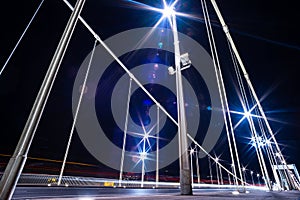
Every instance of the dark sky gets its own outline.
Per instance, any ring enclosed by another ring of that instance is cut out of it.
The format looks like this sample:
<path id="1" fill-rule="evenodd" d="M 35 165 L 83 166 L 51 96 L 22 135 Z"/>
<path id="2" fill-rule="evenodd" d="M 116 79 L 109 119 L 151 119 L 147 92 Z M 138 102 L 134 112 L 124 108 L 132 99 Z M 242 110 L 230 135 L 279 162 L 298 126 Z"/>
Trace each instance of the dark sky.
<path id="1" fill-rule="evenodd" d="M 262 103 L 268 117 L 275 119 L 270 121 L 279 142 L 285 144 L 284 151 L 289 163 L 296 163 L 300 168 L 300 162 L 297 158 L 300 151 L 299 145 L 300 139 L 300 92 L 298 73 L 300 49 L 299 30 L 299 7 L 293 2 L 262 1 L 258 0 L 230 1 L 218 0 L 217 2 L 227 23 L 259 97 L 260 98 L 267 94 Z M 1 135 L 0 144 L 0 154 L 12 154 L 23 128 L 37 93 L 68 19 L 71 13 L 62 0 L 45 0 L 42 7 L 0 78 L 0 131 Z M 72 87 L 78 68 L 82 61 L 91 50 L 94 39 L 80 22 L 75 31 L 47 105 L 30 152 L 30 156 L 54 159 L 62 159 L 65 146 L 72 121 L 71 105 Z M 123 31 L 139 27 L 151 26 L 155 23 L 150 19 L 157 17 L 155 13 L 131 8 L 122 0 L 87 0 L 82 15 L 95 31 L 104 39 Z M 1 4 L 0 59 L 0 67 L 2 67 L 36 9 L 40 1 L 6 1 Z M 197 22 L 187 19 L 182 19 L 186 26 L 179 24 L 179 31 L 190 35 L 198 41 L 202 38 L 204 27 L 203 22 Z M 202 17 L 199 0 L 181 0 L 181 10 Z M 79 149 L 71 149 L 70 161 L 97 163 L 83 148 Z M 217 36 L 224 37 L 219 26 L 217 22 L 214 27 Z M 140 2 L 159 5 L 160 1 L 145 0 Z M 230 77 L 231 71 L 226 69 L 224 74 Z M 215 15 L 212 11 L 212 20 L 217 20 Z M 75 135 L 74 142 L 81 143 Z M 0 157 L 1 163 L 5 163 L 6 159 Z M 220 151 L 220 145 L 215 151 Z M 233 90 L 229 84 L 229 91 Z M 87 157 L 88 161 L 83 160 Z"/>

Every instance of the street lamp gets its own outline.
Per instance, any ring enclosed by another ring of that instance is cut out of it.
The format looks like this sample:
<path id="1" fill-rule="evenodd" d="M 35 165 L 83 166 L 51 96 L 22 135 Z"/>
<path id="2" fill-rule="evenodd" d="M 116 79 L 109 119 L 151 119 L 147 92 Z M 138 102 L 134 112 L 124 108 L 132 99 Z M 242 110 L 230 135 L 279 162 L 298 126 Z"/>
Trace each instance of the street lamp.
<path id="1" fill-rule="evenodd" d="M 259 180 L 260 175 L 261 174 L 257 173 L 258 184 L 260 187 L 260 178 Z"/>
<path id="2" fill-rule="evenodd" d="M 253 173 L 255 172 L 252 171 L 250 172 L 252 181 L 252 185 L 254 185 Z"/>
<path id="3" fill-rule="evenodd" d="M 190 67 L 191 65 L 191 60 L 189 58 L 189 54 L 187 53 L 180 55 L 180 61 L 181 65 L 180 70 L 182 71 Z M 168 73 L 171 75 L 177 74 L 176 73 L 175 69 L 171 66 L 169 67 L 168 68 Z"/>
<path id="4" fill-rule="evenodd" d="M 222 186 L 224 184 L 223 180 L 222 169 L 221 171 L 221 166 L 219 164 L 218 168 L 219 166 L 220 178 L 220 182 Z"/>
<path id="5" fill-rule="evenodd" d="M 163 14 L 154 27 L 156 27 L 161 23 L 163 19 L 167 18 L 171 26 L 173 35 L 174 43 L 175 67 L 169 67 L 168 70 L 170 75 L 176 74 L 176 89 L 177 103 L 178 125 L 179 149 L 179 156 L 180 178 L 180 189 L 182 195 L 192 195 L 191 175 L 191 171 L 189 161 L 187 137 L 187 132 L 185 111 L 185 107 L 183 91 L 181 70 L 183 70 L 191 66 L 191 62 L 188 57 L 188 54 L 186 53 L 182 55 L 180 53 L 178 34 L 176 19 L 176 14 L 180 14 L 173 9 L 178 2 L 178 0 L 176 0 L 170 5 L 167 4 L 166 0 L 163 0 L 164 7 L 163 9 L 148 7 L 150 10 L 162 13 Z"/>
<path id="6" fill-rule="evenodd" d="M 189 164 L 189 159 L 187 149 L 188 151 L 187 138 L 187 132 L 185 110 L 184 96 L 183 92 L 182 79 L 181 70 L 186 68 L 191 65 L 191 61 L 189 61 L 188 54 L 183 54 L 181 57 L 180 51 L 177 26 L 176 18 L 176 14 L 174 10 L 174 4 L 170 7 L 165 5 L 165 10 L 169 12 L 166 13 L 170 15 L 169 11 L 171 11 L 171 17 L 172 28 L 174 43 L 175 60 L 176 82 L 177 103 L 178 121 L 178 125 L 179 147 L 179 151 L 180 173 L 180 184 L 181 194 L 186 195 L 192 195 L 191 174 L 191 170 Z"/>
<path id="7" fill-rule="evenodd" d="M 193 173 L 193 155 L 195 151 L 193 148 L 191 148 L 190 153 L 190 165 L 191 173 L 192 189 L 194 187 L 193 182 L 194 184 L 193 176 L 194 178 Z"/>
<path id="8" fill-rule="evenodd" d="M 199 157 L 198 159 L 199 155 L 197 149 L 196 150 L 196 162 L 197 176 L 198 184 L 200 184 L 200 172 L 199 161 Z"/>
<path id="9" fill-rule="evenodd" d="M 215 158 L 216 168 L 217 182 L 219 186 L 220 184 L 219 175 L 218 162 L 219 159 L 217 158 Z"/>
<path id="10" fill-rule="evenodd" d="M 245 184 L 246 182 L 246 174 L 245 176 L 246 172 L 246 168 L 244 167 L 242 168 Z"/>
<path id="11" fill-rule="evenodd" d="M 212 185 L 213 183 L 212 174 L 212 170 L 210 158 L 208 155 L 209 170 L 210 174 L 210 179 Z"/>
<path id="12" fill-rule="evenodd" d="M 236 185 L 239 183 L 236 183 L 236 180 L 234 176 L 234 164 L 232 162 L 231 166 L 233 177 L 233 184 L 237 184 Z"/>
<path id="13" fill-rule="evenodd" d="M 231 178 L 229 173 L 227 173 L 228 177 L 229 185 L 233 184 L 231 182 Z"/>

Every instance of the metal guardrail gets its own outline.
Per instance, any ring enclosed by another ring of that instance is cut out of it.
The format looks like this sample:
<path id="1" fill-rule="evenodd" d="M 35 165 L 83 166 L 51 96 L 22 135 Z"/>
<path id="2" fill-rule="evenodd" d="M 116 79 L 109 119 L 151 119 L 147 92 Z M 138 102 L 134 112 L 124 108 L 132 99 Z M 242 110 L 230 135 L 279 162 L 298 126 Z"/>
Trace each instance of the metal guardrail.
<path id="1" fill-rule="evenodd" d="M 60 187 L 111 187 L 118 188 L 116 187 L 129 188 L 141 188 L 143 184 L 143 189 L 144 188 L 179 188 L 179 182 L 160 182 L 156 183 L 155 181 L 144 181 L 142 185 L 141 181 L 133 180 L 123 180 L 120 187 L 119 184 L 119 180 L 115 179 L 89 177 L 67 176 L 63 176 L 61 182 Z M 17 184 L 19 186 L 37 186 L 54 187 L 58 186 L 57 184 L 59 176 L 58 175 L 38 174 L 21 174 L 21 175 Z M 226 189 L 236 189 L 236 185 L 226 185 L 208 184 L 204 183 L 198 184 L 194 183 L 193 186 L 195 188 L 203 188 Z M 246 188 L 253 189 L 265 190 L 266 188 L 262 186 L 246 186 Z M 0 178 L 2 178 L 2 173 L 0 173 Z"/>
<path id="2" fill-rule="evenodd" d="M 73 187 L 71 186 L 81 187 L 79 186 L 90 187 L 118 187 L 119 183 L 119 180 L 115 179 L 88 177 L 64 176 L 63 176 L 60 186 Z M 57 184 L 59 176 L 58 175 L 38 174 L 21 174 L 17 185 L 22 186 L 58 186 Z M 157 184 L 156 182 L 149 182 L 145 181 L 143 184 L 143 188 L 153 188 L 157 187 L 164 188 L 162 187 L 169 188 L 178 188 L 180 183 L 161 183 Z M 125 188 L 141 188 L 141 182 L 132 180 L 123 180 L 121 186 Z M 0 177 L 2 179 L 2 174 L 1 172 Z"/>

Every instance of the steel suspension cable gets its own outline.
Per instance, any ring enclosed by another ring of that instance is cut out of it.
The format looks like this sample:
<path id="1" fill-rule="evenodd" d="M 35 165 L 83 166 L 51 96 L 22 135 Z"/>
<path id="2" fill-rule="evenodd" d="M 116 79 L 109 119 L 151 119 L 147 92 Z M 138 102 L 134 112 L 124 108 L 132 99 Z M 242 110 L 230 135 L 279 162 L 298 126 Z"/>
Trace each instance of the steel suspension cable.
<path id="1" fill-rule="evenodd" d="M 216 170 L 217 182 L 219 186 L 220 184 L 220 179 L 219 174 L 218 163 L 216 160 L 215 165 L 216 163 L 215 167 L 216 165 Z"/>
<path id="2" fill-rule="evenodd" d="M 230 52 L 234 66 L 234 67 L 238 82 L 242 97 L 242 104 L 244 112 L 250 112 L 250 108 L 246 93 L 245 88 L 243 84 L 242 78 L 240 74 L 240 69 L 239 71 L 238 64 L 236 58 L 233 53 L 229 42 L 227 38 L 227 41 Z M 265 171 L 263 167 L 263 161 L 261 156 L 262 156 L 257 149 L 260 148 L 259 143 L 257 135 L 253 121 L 251 115 L 246 117 L 249 123 L 251 135 L 251 138 L 254 138 L 256 152 L 259 163 L 260 168 L 262 173 L 264 177 L 265 175 Z"/>
<path id="3" fill-rule="evenodd" d="M 257 118 L 258 124 L 264 140 L 266 148 L 269 161 L 272 167 L 273 165 L 274 167 L 274 161 L 273 156 L 271 156 L 270 152 L 270 148 L 272 148 L 272 146 L 270 146 L 268 141 L 269 141 L 267 136 L 266 133 L 265 129 L 262 123 L 262 120 L 259 118 Z M 258 109 L 253 110 L 255 111 L 256 115 L 259 115 L 258 110 Z"/>
<path id="4" fill-rule="evenodd" d="M 258 155 L 259 162 L 264 179 L 265 178 L 264 182 L 265 181 L 269 189 L 271 190 L 272 188 L 269 177 L 268 171 L 266 167 L 266 165 L 263 154 L 262 149 L 262 143 L 261 139 L 262 139 L 260 135 L 259 136 L 257 131 L 252 117 L 251 114 L 247 117 L 249 123 L 252 134 L 253 136 L 254 134 L 255 148 Z M 253 104 L 254 102 L 252 98 Z"/>
<path id="5" fill-rule="evenodd" d="M 157 107 L 157 120 L 156 135 L 156 187 L 158 187 L 159 177 L 159 139 L 160 123 L 160 110 L 158 106 Z"/>
<path id="6" fill-rule="evenodd" d="M 265 140 L 265 141 L 269 140 L 270 142 L 271 143 L 266 143 L 266 149 L 268 154 L 267 154 L 269 158 L 269 162 L 271 163 L 271 166 L 274 177 L 275 179 L 276 173 L 275 175 L 276 171 L 272 167 L 276 165 L 279 170 L 278 164 L 278 162 L 276 158 L 276 154 L 274 152 L 271 142 L 268 138 L 266 133 L 265 128 L 263 124 L 261 119 L 259 118 L 258 117 L 258 121 L 260 129 Z M 279 169 L 280 183 L 281 181 L 282 187 L 283 185 L 283 177 L 281 172 Z M 256 107 L 255 111 L 256 115 L 259 115 L 259 111 Z M 287 177 L 288 175 L 285 169 L 284 172 Z M 253 95 L 251 95 L 253 102 L 254 100 Z"/>
<path id="7" fill-rule="evenodd" d="M 207 22 L 208 21 L 207 18 L 206 10 L 205 9 L 203 0 L 201 0 L 201 3 L 205 21 L 206 28 L 208 36 L 209 42 L 210 47 L 215 70 L 217 81 L 218 88 L 220 96 L 221 105 L 222 107 L 222 111 L 224 119 L 225 127 L 227 135 L 229 145 L 230 153 L 233 165 L 235 166 L 235 161 L 234 162 L 233 152 L 231 146 L 231 141 L 229 131 L 228 124 L 226 116 L 223 96 L 222 91 L 220 84 L 220 80 L 218 70 L 216 66 L 216 60 L 215 55 L 213 52 L 213 47 L 210 34 L 209 28 Z M 233 177 L 237 177 L 236 174 L 236 170 L 234 166 L 233 174 L 234 172 L 235 176 Z M 238 187 L 238 182 L 236 178 L 235 181 L 235 182 Z"/>
<path id="8" fill-rule="evenodd" d="M 0 76 L 1 76 L 6 67 L 12 56 L 17 48 L 19 44 L 23 38 L 25 34 L 30 26 L 32 22 L 36 16 L 41 7 L 44 2 L 44 0 L 42 0 L 32 17 L 26 27 L 16 44 L 13 49 L 3 66 L 1 70 L 0 71 Z"/>
<path id="9" fill-rule="evenodd" d="M 229 42 L 227 38 L 227 41 L 230 52 L 234 67 L 235 73 L 237 77 L 238 83 L 242 98 L 242 103 L 241 101 L 244 111 L 244 112 L 248 112 L 250 109 L 249 103 L 248 102 L 246 93 L 242 78 L 240 74 L 240 69 L 239 71 L 238 64 L 236 58 L 233 53 Z"/>
<path id="10" fill-rule="evenodd" d="M 127 100 L 126 114 L 125 119 L 124 131 L 123 142 L 122 153 L 120 166 L 119 183 L 119 187 L 120 187 L 122 182 L 123 176 L 123 172 L 124 158 L 125 154 L 126 140 L 128 128 L 128 124 L 129 112 L 130 101 L 132 86 L 132 79 L 130 78 L 128 93 Z"/>
<path id="11" fill-rule="evenodd" d="M 233 40 L 229 31 L 229 29 L 224 20 L 219 9 L 217 4 L 216 4 L 215 0 L 211 0 L 211 2 L 220 21 L 223 28 L 223 30 L 231 45 L 236 56 L 244 76 L 249 87 L 251 91 L 256 102 L 262 117 L 263 117 L 264 120 L 267 128 L 274 142 L 276 148 L 279 154 L 279 158 L 284 162 L 286 163 L 285 159 L 283 156 L 279 146 L 273 132 L 271 127 L 268 121 L 260 102 L 256 93 L 253 86 L 245 67 L 243 62 L 241 58 Z"/>
<path id="12" fill-rule="evenodd" d="M 200 174 L 199 159 L 198 156 L 199 158 L 199 154 L 196 148 L 196 162 L 197 176 L 198 184 L 200 184 L 200 179 L 201 181 Z"/>
<path id="13" fill-rule="evenodd" d="M 83 96 L 84 93 L 86 88 L 87 80 L 91 66 L 95 50 L 97 44 L 97 40 L 95 40 L 92 52 L 90 58 L 86 73 L 84 79 L 81 90 L 80 95 L 76 109 L 72 125 L 69 138 L 67 145 L 66 151 L 64 157 L 63 162 L 60 173 L 57 185 L 60 185 L 61 183 L 64 170 L 71 143 L 77 120 Z"/>
<path id="14" fill-rule="evenodd" d="M 209 169 L 210 175 L 211 184 L 213 184 L 212 176 L 212 172 L 211 165 L 210 157 L 208 156 Z"/>
<path id="15" fill-rule="evenodd" d="M 238 167 L 241 180 L 243 180 L 238 153 L 237 149 L 236 142 L 233 130 L 232 122 L 229 110 L 229 107 L 226 92 L 222 75 L 221 71 L 220 62 L 219 62 L 217 50 L 215 42 L 209 15 L 207 7 L 206 2 L 207 1 L 203 0 L 204 3 L 203 4 L 205 9 L 204 13 L 206 13 L 207 17 L 208 26 L 210 34 L 212 45 L 213 46 L 212 50 L 212 54 L 214 53 L 216 58 L 216 62 L 215 62 L 218 73 L 219 71 L 219 76 L 221 88 L 221 93 L 223 93 L 224 100 L 226 109 L 223 108 L 226 112 L 229 125 L 230 128 L 229 129 L 231 133 L 231 136 L 233 141 L 234 151 L 237 162 Z M 235 167 L 234 158 L 233 159 L 234 171 L 236 171 Z M 241 181 L 242 185 L 243 187 L 244 185 L 244 181 Z M 231 149 L 231 142 L 229 142 L 229 146 Z"/>

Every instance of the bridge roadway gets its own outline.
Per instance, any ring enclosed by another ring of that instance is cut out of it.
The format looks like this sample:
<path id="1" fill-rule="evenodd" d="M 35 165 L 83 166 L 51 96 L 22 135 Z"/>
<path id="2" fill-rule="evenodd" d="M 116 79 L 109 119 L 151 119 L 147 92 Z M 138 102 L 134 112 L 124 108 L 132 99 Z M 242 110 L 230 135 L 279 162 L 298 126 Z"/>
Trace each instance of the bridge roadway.
<path id="1" fill-rule="evenodd" d="M 202 200 L 274 200 L 300 200 L 300 191 L 271 191 L 273 192 L 255 189 L 247 189 L 247 193 L 234 194 L 232 189 L 194 189 L 194 194 L 191 196 L 186 196 L 180 195 L 180 189 L 156 189 L 126 188 L 100 187 L 59 187 L 55 186 L 47 187 L 34 186 L 36 187 L 22 186 L 18 186 L 12 198 L 14 200 L 107 200 L 112 200 L 116 199 L 125 200 L 166 200 L 182 200 L 180 199 L 195 200 L 197 199 Z"/>
<path id="2" fill-rule="evenodd" d="M 13 199 L 18 200 L 78 200 L 116 199 L 135 200 L 135 199 L 148 200 L 159 200 L 166 199 L 170 200 L 177 199 L 187 199 L 191 200 L 195 199 L 214 200 L 251 200 L 273 200 L 271 199 L 280 200 L 300 200 L 300 191 L 280 191 L 269 192 L 262 186 L 246 186 L 247 193 L 241 193 L 237 195 L 231 193 L 236 190 L 236 186 L 232 185 L 199 184 L 194 184 L 194 196 L 180 196 L 179 183 L 163 182 L 156 183 L 154 182 L 144 182 L 143 188 L 141 188 L 141 181 L 122 181 L 122 187 L 118 187 L 118 180 L 114 179 L 101 178 L 85 177 L 65 176 L 63 177 L 61 186 L 57 186 L 58 175 L 38 174 L 22 174 L 19 180 L 15 191 L 13 195 Z M 155 188 L 157 183 L 159 189 Z"/>

